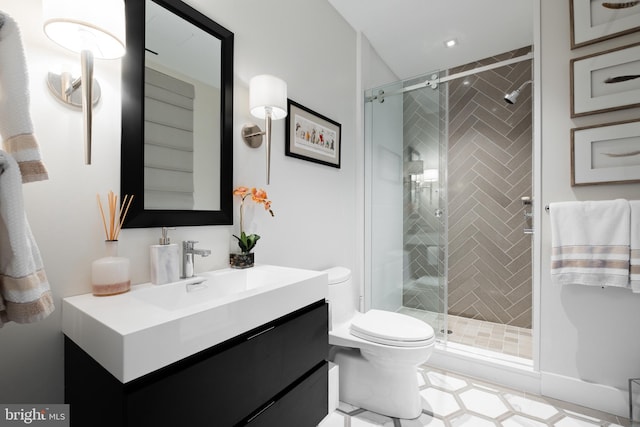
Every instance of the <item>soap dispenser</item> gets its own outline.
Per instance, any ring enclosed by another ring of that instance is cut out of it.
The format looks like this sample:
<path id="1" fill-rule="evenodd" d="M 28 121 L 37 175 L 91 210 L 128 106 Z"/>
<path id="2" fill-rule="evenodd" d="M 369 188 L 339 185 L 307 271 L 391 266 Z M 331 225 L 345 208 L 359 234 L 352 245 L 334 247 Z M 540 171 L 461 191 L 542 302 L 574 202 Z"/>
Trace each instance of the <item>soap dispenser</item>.
<path id="1" fill-rule="evenodd" d="M 159 240 L 159 244 L 150 246 L 150 274 L 152 284 L 159 285 L 174 282 L 179 280 L 179 248 L 177 244 L 171 244 L 168 235 L 168 230 L 176 228 L 162 227 L 162 235 Z"/>

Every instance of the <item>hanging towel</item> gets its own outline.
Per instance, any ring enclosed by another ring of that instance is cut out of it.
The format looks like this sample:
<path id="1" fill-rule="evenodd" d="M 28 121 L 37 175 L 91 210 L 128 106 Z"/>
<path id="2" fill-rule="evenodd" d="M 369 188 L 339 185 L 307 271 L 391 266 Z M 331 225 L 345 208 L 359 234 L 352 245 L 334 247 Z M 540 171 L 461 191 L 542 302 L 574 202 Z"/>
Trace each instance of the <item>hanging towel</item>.
<path id="1" fill-rule="evenodd" d="M 42 161 L 38 143 L 34 135 L 29 107 L 30 103 L 28 85 L 29 80 L 26 65 L 26 60 L 18 25 L 9 15 L 0 11 L 0 63 L 0 135 L 3 141 L 3 149 L 12 155 L 18 163 L 24 183 L 49 179 L 45 165 Z"/>
<path id="2" fill-rule="evenodd" d="M 632 292 L 636 293 L 640 293 L 640 200 L 629 201 L 631 212 L 631 223 L 630 227 L 631 231 L 630 240 L 630 284 Z"/>
<path id="3" fill-rule="evenodd" d="M 18 163 L 7 153 L 0 150 L 0 326 L 9 321 L 20 323 L 31 323 L 45 318 L 54 310 L 54 306 L 49 284 L 43 266 L 39 251 L 32 234 L 25 214 L 23 202 L 21 178 Z"/>
<path id="4" fill-rule="evenodd" d="M 552 237 L 551 277 L 554 284 L 581 284 L 585 285 L 627 287 L 629 283 L 630 208 L 628 201 L 620 199 L 608 201 L 563 202 L 550 204 L 550 214 Z"/>

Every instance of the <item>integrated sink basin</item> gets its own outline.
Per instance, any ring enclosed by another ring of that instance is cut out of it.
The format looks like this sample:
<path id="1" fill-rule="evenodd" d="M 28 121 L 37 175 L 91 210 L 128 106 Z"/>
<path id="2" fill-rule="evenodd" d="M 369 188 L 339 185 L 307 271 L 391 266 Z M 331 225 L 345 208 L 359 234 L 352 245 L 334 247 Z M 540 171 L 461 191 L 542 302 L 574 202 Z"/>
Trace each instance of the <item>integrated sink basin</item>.
<path id="1" fill-rule="evenodd" d="M 132 286 L 129 292 L 115 296 L 99 297 L 87 294 L 64 298 L 63 303 L 63 333 L 98 362 L 121 382 L 125 383 L 227 340 L 327 297 L 328 279 L 326 273 L 315 271 L 267 265 L 257 265 L 252 268 L 240 270 L 224 269 L 199 274 L 195 277 L 164 285 L 143 284 Z"/>
<path id="2" fill-rule="evenodd" d="M 164 285 L 146 287 L 133 292 L 132 296 L 145 302 L 167 310 L 178 310 L 188 308 L 193 306 L 209 304 L 214 301 L 220 303 L 235 298 L 238 294 L 246 295 L 258 293 L 285 283 L 295 282 L 300 276 L 300 270 L 279 268 L 271 266 L 256 266 L 258 267 L 239 270 L 228 269 L 203 273 L 199 274 L 195 277 Z"/>

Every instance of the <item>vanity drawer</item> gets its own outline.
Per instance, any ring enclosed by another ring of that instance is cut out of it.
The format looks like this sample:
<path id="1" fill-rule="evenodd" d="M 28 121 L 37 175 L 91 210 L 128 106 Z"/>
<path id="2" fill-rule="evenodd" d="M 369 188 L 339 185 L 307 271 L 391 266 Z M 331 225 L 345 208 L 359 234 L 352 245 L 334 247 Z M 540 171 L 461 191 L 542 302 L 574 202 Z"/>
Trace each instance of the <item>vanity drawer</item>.
<path id="1" fill-rule="evenodd" d="M 317 426 L 327 414 L 328 400 L 328 362 L 325 361 L 311 373 L 301 382 L 293 387 L 290 391 L 280 398 L 271 402 L 257 414 L 250 417 L 247 423 L 247 427 L 312 427 Z"/>
<path id="2" fill-rule="evenodd" d="M 127 385 L 126 410 L 130 426 L 187 425 L 194 427 L 208 425 L 233 426 L 260 408 L 327 358 L 328 344 L 328 320 L 327 305 L 322 301 L 249 332 L 234 340 L 234 345 L 219 350 L 218 346 L 172 366 L 156 380 L 153 374 Z"/>

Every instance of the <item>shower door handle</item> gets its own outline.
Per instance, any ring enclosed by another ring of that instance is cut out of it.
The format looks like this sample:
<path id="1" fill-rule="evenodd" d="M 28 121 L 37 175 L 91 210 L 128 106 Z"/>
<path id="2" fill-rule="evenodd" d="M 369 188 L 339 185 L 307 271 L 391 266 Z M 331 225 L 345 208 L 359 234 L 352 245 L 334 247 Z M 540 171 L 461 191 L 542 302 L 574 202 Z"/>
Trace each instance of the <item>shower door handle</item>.
<path id="1" fill-rule="evenodd" d="M 526 235 L 530 235 L 534 234 L 534 230 L 531 224 L 533 217 L 532 205 L 533 203 L 531 197 L 525 196 L 520 198 L 524 208 L 524 214 L 525 226 L 522 232 Z"/>

